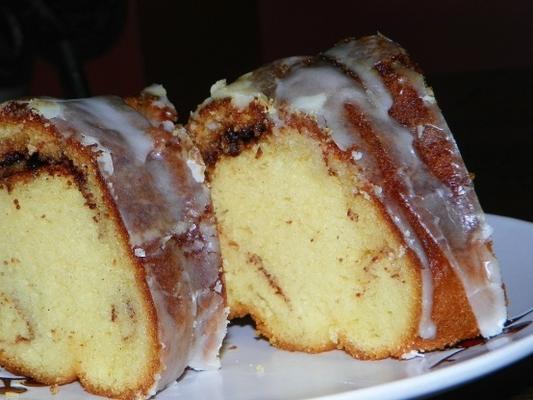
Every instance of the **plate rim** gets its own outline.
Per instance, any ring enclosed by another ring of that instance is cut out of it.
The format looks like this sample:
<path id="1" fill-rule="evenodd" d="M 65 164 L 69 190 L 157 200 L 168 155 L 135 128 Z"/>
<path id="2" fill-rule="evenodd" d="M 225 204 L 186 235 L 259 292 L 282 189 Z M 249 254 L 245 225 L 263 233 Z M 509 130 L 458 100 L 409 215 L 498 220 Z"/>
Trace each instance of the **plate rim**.
<path id="1" fill-rule="evenodd" d="M 352 400 L 356 395 L 358 400 L 382 398 L 397 400 L 438 393 L 447 391 L 505 367 L 515 362 L 533 355 L 533 332 L 523 338 L 502 347 L 450 366 L 437 370 L 414 376 L 363 388 L 327 395 L 307 398 L 306 400 Z M 489 225 L 493 224 L 491 220 L 498 219 L 504 223 L 521 224 L 533 230 L 533 222 L 496 214 L 486 213 Z M 452 377 L 454 382 L 449 384 Z"/>
<path id="2" fill-rule="evenodd" d="M 346 400 L 353 399 L 356 395 L 358 400 L 384 398 L 392 400 L 409 398 L 427 394 L 436 393 L 451 389 L 516 362 L 533 354 L 533 333 L 507 345 L 453 365 L 437 370 L 418 375 L 364 388 L 328 395 L 316 397 L 311 397 L 305 400 Z M 453 384 L 449 383 L 449 378 L 453 378 Z"/>

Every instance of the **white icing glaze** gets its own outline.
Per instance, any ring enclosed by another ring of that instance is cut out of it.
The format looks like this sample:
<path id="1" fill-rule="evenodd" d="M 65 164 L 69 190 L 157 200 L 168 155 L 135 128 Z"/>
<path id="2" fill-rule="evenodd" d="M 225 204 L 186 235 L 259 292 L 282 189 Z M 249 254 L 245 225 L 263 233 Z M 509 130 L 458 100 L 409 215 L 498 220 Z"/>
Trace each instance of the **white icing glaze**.
<path id="1" fill-rule="evenodd" d="M 168 132 L 172 132 L 175 128 L 174 122 L 166 120 L 162 122 L 161 125 L 165 131 L 166 130 Z"/>
<path id="2" fill-rule="evenodd" d="M 223 290 L 222 284 L 220 280 L 217 280 L 216 284 L 214 288 L 215 292 L 220 293 L 222 293 L 222 288 Z"/>
<path id="3" fill-rule="evenodd" d="M 321 65 L 317 67 L 297 69 L 296 72 L 277 82 L 275 97 L 278 101 L 288 104 L 294 109 L 303 112 L 310 110 L 316 115 L 319 123 L 330 129 L 336 143 L 341 150 L 346 150 L 354 146 L 362 146 L 360 139 L 347 130 L 345 126 L 343 105 L 348 101 L 359 102 L 366 101 L 366 95 L 363 90 L 353 91 L 353 79 L 337 72 L 336 68 L 328 65 Z M 314 99 L 318 96 L 323 96 L 327 98 L 320 110 L 314 107 L 316 102 L 312 101 L 309 105 L 305 100 Z"/>
<path id="4" fill-rule="evenodd" d="M 206 210 L 210 210 L 210 196 L 203 178 L 204 165 L 197 150 L 182 128 L 167 134 L 166 141 L 178 144 L 171 150 L 155 141 L 151 133 L 154 127 L 175 128 L 171 120 L 149 120 L 125 104 L 121 99 L 112 96 L 74 100 L 34 99 L 29 102 L 29 107 L 49 121 L 64 140 L 74 140 L 95 154 L 100 174 L 110 191 L 128 233 L 133 256 L 142 263 L 146 271 L 147 281 L 156 308 L 161 346 L 161 369 L 154 378 L 157 382 L 152 389 L 159 390 L 177 379 L 188 365 L 197 369 L 210 369 L 219 367 L 218 352 L 226 331 L 227 314 L 220 288 L 215 286 L 219 280 L 220 255 L 214 217 Z M 145 93 L 157 97 L 150 102 L 155 107 L 163 106 L 172 111 L 174 107 L 169 103 L 163 88 L 157 85 L 146 88 Z M 179 270 L 174 286 L 168 291 L 165 274 L 159 271 L 165 268 Z"/>
<path id="5" fill-rule="evenodd" d="M 335 64 L 317 59 L 308 64 L 302 57 L 280 61 L 241 78 L 233 84 L 216 89 L 213 98 L 239 98 L 239 104 L 244 98 L 250 101 L 263 93 L 274 100 L 275 107 L 271 107 L 270 114 L 277 114 L 271 110 L 284 105 L 294 111 L 312 114 L 341 150 L 351 152 L 352 157 L 362 169 L 362 175 L 370 183 L 386 188 L 385 181 L 374 154 L 348 117 L 345 105 L 352 104 L 362 111 L 373 132 L 397 169 L 393 174 L 400 186 L 399 196 L 403 205 L 387 190 L 374 193 L 383 204 L 410 248 L 420 261 L 422 281 L 422 309 L 418 335 L 428 340 L 436 335 L 436 327 L 432 319 L 433 282 L 430 261 L 425 249 L 407 218 L 407 214 L 416 216 L 418 223 L 444 253 L 463 285 L 482 335 L 488 338 L 500 332 L 506 319 L 506 309 L 499 267 L 488 246 L 490 235 L 480 206 L 471 183 L 459 186 L 455 193 L 438 179 L 420 157 L 415 147 L 415 139 L 424 137 L 426 129 L 438 130 L 451 147 L 454 159 L 450 164 L 454 174 L 460 177 L 467 174 L 452 135 L 437 106 L 431 89 L 427 88 L 421 75 L 415 71 L 399 64 L 393 64 L 400 82 L 409 84 L 417 92 L 423 103 L 436 117 L 436 122 L 419 125 L 412 131 L 389 115 L 394 100 L 375 67 L 380 61 L 406 54 L 399 46 L 380 35 L 358 41 L 348 41 L 324 53 L 325 59 L 334 60 Z M 366 191 L 360 190 L 364 198 L 371 198 Z M 276 71 L 289 70 L 280 76 Z M 239 92 L 245 87 L 245 97 Z"/>
<path id="6" fill-rule="evenodd" d="M 421 358 L 425 357 L 423 356 L 425 355 L 421 353 L 416 350 L 412 350 L 408 352 L 403 354 L 402 354 L 400 358 L 403 360 L 408 360 L 420 357 Z"/>
<path id="7" fill-rule="evenodd" d="M 134 252 L 135 256 L 140 257 L 146 257 L 146 253 L 145 253 L 144 249 L 137 247 L 134 250 Z"/>
<path id="8" fill-rule="evenodd" d="M 196 181 L 200 183 L 204 182 L 205 176 L 204 177 L 205 170 L 205 166 L 203 165 L 198 164 L 195 160 L 190 159 L 186 161 L 189 168 L 191 172 L 193 177 Z"/>
<path id="9" fill-rule="evenodd" d="M 152 84 L 144 89 L 141 93 L 148 94 L 157 98 L 156 100 L 152 101 L 152 105 L 153 105 L 159 108 L 170 108 L 171 110 L 175 110 L 174 105 L 168 100 L 167 95 L 167 91 L 162 85 L 158 84 Z"/>
<path id="10" fill-rule="evenodd" d="M 167 92 L 165 88 L 162 85 L 158 84 L 153 84 L 143 89 L 142 93 L 146 93 L 153 96 L 160 98 L 166 98 L 167 96 Z"/>
<path id="11" fill-rule="evenodd" d="M 363 153 L 358 151 L 353 151 L 352 153 L 352 157 L 355 161 L 359 161 L 363 157 Z"/>
<path id="12" fill-rule="evenodd" d="M 292 104 L 294 108 L 309 114 L 318 114 L 322 109 L 327 99 L 326 95 L 320 92 L 319 94 L 307 96 L 303 96 L 295 99 L 294 104 Z"/>
<path id="13" fill-rule="evenodd" d="M 162 348 L 165 354 L 162 358 L 162 362 L 163 370 L 158 372 L 154 379 L 156 383 L 153 389 L 156 392 L 163 389 L 178 378 L 187 366 L 189 361 L 189 355 L 184 348 L 190 346 L 192 341 L 191 328 L 191 324 L 187 319 L 179 323 L 173 318 L 166 307 L 168 297 L 173 295 L 163 290 L 158 281 L 152 274 L 147 274 L 147 281 L 157 312 L 158 322 L 161 327 L 166 327 L 159 330 L 160 339 Z M 188 306 L 192 307 L 191 303 L 192 299 L 185 297 L 183 301 L 188 302 Z M 189 282 L 184 281 L 184 286 Z M 176 342 L 179 337 L 179 343 Z M 187 353 L 187 357 L 183 356 Z"/>
<path id="14" fill-rule="evenodd" d="M 37 112 L 40 115 L 47 119 L 55 118 L 62 116 L 62 109 L 61 104 L 57 103 L 54 99 L 40 98 L 32 99 L 28 102 L 30 108 Z"/>
<path id="15" fill-rule="evenodd" d="M 113 175 L 114 170 L 113 162 L 111 152 L 107 148 L 103 147 L 97 139 L 93 137 L 87 136 L 81 133 L 80 139 L 80 143 L 87 147 L 95 145 L 96 153 L 98 153 L 97 158 L 100 168 L 104 173 L 108 175 Z"/>
<path id="16" fill-rule="evenodd" d="M 244 108 L 255 98 L 264 96 L 248 78 L 252 75 L 251 73 L 244 75 L 230 86 L 226 85 L 226 80 L 218 80 L 211 88 L 211 99 L 230 98 L 234 106 L 238 108 Z"/>

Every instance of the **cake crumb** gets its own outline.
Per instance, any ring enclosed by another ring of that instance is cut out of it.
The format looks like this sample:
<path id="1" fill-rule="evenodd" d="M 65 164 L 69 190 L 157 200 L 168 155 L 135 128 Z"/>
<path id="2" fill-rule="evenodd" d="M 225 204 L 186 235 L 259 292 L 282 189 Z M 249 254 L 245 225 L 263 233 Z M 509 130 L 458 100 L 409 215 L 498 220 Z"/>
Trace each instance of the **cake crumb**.
<path id="1" fill-rule="evenodd" d="M 134 252 L 135 256 L 140 257 L 146 257 L 145 249 L 138 247 L 134 249 Z"/>
<path id="2" fill-rule="evenodd" d="M 406 253 L 406 247 L 404 246 L 400 246 L 399 250 L 398 255 L 399 258 L 403 257 Z"/>
<path id="3" fill-rule="evenodd" d="M 30 144 L 27 145 L 28 154 L 31 155 L 35 153 L 36 151 L 37 153 L 38 148 L 30 143 Z M 46 123 L 45 126 L 46 128 Z"/>
<path id="4" fill-rule="evenodd" d="M 352 154 L 352 158 L 357 161 L 362 159 L 363 155 L 363 153 L 358 151 L 353 151 Z"/>
<path id="5" fill-rule="evenodd" d="M 361 190 L 360 192 L 364 199 L 370 201 L 370 195 L 365 191 Z"/>
<path id="6" fill-rule="evenodd" d="M 257 373 L 260 375 L 261 375 L 265 373 L 265 369 L 263 365 L 261 364 L 257 364 L 255 368 Z"/>
<path id="7" fill-rule="evenodd" d="M 55 385 L 51 385 L 49 389 L 50 391 L 53 395 L 57 395 L 59 392 L 59 385 L 57 384 L 53 384 Z"/>
<path id="8" fill-rule="evenodd" d="M 404 360 L 408 360 L 419 357 L 424 357 L 424 355 L 416 350 L 412 350 L 410 351 L 405 353 L 400 356 L 401 359 Z"/>
<path id="9" fill-rule="evenodd" d="M 355 222 L 357 222 L 359 218 L 358 214 L 354 212 L 349 208 L 347 212 L 347 217 L 351 220 Z"/>
<path id="10" fill-rule="evenodd" d="M 211 131 L 216 131 L 220 129 L 221 127 L 221 126 L 218 122 L 214 121 L 211 121 L 206 124 L 207 129 Z"/>
<path id="11" fill-rule="evenodd" d="M 234 247 L 238 249 L 240 248 L 240 247 L 237 242 L 236 242 L 232 240 L 231 239 L 228 243 L 229 246 Z"/>

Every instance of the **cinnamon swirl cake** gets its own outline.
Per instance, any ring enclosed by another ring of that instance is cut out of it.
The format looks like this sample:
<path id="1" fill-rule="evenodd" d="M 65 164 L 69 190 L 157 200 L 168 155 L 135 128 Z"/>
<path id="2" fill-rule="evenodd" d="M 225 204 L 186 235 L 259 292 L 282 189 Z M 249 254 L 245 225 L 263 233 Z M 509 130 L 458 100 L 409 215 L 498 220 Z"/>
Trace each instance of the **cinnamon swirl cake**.
<path id="1" fill-rule="evenodd" d="M 259 332 L 280 348 L 313 352 L 341 348 L 357 358 L 373 359 L 441 348 L 480 334 L 487 337 L 500 333 L 507 314 L 498 263 L 491 249 L 490 233 L 469 176 L 452 135 L 419 69 L 399 45 L 379 35 L 345 41 L 318 56 L 286 58 L 249 73 L 228 85 L 223 80 L 212 86 L 211 95 L 192 115 L 187 127 L 205 159 L 220 236 L 225 281 L 231 317 L 252 316 Z"/>

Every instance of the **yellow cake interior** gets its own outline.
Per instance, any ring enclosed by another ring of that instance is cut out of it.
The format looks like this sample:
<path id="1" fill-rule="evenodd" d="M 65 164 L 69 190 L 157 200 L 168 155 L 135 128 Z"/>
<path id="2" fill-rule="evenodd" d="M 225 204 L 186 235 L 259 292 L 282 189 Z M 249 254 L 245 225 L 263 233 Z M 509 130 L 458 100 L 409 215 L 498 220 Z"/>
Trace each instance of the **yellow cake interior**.
<path id="1" fill-rule="evenodd" d="M 251 314 L 257 322 L 258 329 L 275 344 L 288 349 L 314 352 L 332 348 L 343 348 L 357 357 L 370 358 L 399 355 L 408 345 L 407 341 L 416 334 L 420 305 L 420 276 L 416 266 L 406 254 L 404 247 L 357 178 L 354 165 L 339 161 L 334 154 L 325 150 L 323 142 L 294 128 L 274 128 L 273 132 L 235 157 L 222 155 L 210 173 L 213 201 L 219 226 L 229 306 L 233 317 Z"/>
<path id="2" fill-rule="evenodd" d="M 120 241 L 121 234 L 110 221 L 108 212 L 98 207 L 89 207 L 73 176 L 61 168 L 44 168 L 25 174 L 16 174 L 0 180 L 0 230 L 3 234 L 0 244 L 0 352 L 6 366 L 16 370 L 22 365 L 25 369 L 20 371 L 46 383 L 64 383 L 78 378 L 90 387 L 112 394 L 125 395 L 122 391 L 145 385 L 156 367 L 153 360 L 159 345 L 153 338 L 150 322 L 154 320 L 137 280 L 128 250 Z"/>

